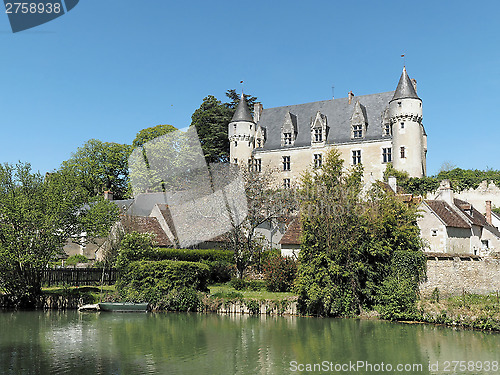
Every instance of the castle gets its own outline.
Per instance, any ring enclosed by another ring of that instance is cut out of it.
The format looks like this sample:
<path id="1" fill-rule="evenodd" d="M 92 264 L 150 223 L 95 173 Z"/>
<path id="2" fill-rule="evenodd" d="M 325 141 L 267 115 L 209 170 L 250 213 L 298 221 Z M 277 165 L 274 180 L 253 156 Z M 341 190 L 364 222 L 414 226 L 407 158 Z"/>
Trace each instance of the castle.
<path id="1" fill-rule="evenodd" d="M 347 98 L 334 99 L 296 105 L 264 109 L 261 103 L 254 104 L 254 116 L 251 115 L 243 94 L 228 128 L 228 133 L 230 144 L 230 162 L 259 171 L 265 168 L 275 168 L 280 170 L 283 187 L 288 188 L 299 180 L 302 172 L 310 167 L 317 168 L 321 166 L 324 153 L 332 147 L 336 147 L 345 163 L 349 165 L 363 164 L 364 170 L 364 178 L 366 182 L 381 179 L 388 163 L 392 163 L 396 169 L 407 172 L 412 177 L 421 177 L 426 175 L 427 136 L 422 123 L 422 100 L 417 96 L 416 81 L 410 79 L 404 67 L 396 91 L 354 97 L 351 91 Z"/>

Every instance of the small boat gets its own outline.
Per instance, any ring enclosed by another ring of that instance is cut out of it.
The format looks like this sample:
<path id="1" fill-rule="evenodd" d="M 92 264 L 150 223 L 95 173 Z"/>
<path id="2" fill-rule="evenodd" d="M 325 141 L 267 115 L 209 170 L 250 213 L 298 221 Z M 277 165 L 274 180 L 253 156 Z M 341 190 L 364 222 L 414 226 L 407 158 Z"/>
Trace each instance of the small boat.
<path id="1" fill-rule="evenodd" d="M 141 303 L 119 302 L 101 302 L 97 305 L 99 305 L 99 311 L 114 312 L 146 312 L 148 308 L 148 303 Z"/>

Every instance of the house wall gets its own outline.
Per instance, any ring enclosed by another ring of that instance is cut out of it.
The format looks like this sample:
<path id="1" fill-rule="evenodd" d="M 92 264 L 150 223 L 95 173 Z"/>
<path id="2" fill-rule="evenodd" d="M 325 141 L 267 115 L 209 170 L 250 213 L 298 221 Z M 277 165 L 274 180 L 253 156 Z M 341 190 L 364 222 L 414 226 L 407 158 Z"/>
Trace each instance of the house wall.
<path id="1" fill-rule="evenodd" d="M 387 164 L 383 163 L 382 154 L 383 148 L 391 148 L 392 140 L 388 139 L 381 141 L 329 145 L 318 147 L 307 147 L 283 149 L 266 151 L 258 150 L 255 152 L 254 157 L 262 160 L 262 168 L 270 168 L 279 171 L 278 183 L 282 183 L 282 179 L 289 178 L 292 185 L 299 183 L 301 174 L 307 169 L 312 169 L 314 162 L 314 154 L 322 154 L 323 161 L 327 152 L 334 147 L 340 152 L 340 156 L 344 161 L 344 167 L 348 167 L 352 166 L 352 150 L 361 150 L 361 159 L 364 169 L 364 180 L 368 182 L 382 179 Z M 283 171 L 283 156 L 290 156 L 290 171 Z"/>
<path id="2" fill-rule="evenodd" d="M 291 257 L 297 259 L 300 251 L 300 245 L 296 244 L 297 245 L 288 244 L 286 245 L 281 245 L 281 254 L 282 256 Z"/>
<path id="3" fill-rule="evenodd" d="M 461 228 L 447 227 L 446 231 L 448 236 L 446 249 L 446 253 L 455 254 L 474 254 L 471 250 L 471 229 Z"/>
<path id="4" fill-rule="evenodd" d="M 420 212 L 422 216 L 416 221 L 421 231 L 421 238 L 425 241 L 426 251 L 433 252 L 444 252 L 447 247 L 447 237 L 448 237 L 445 225 L 433 214 L 429 211 L 425 205 L 423 205 Z M 437 236 L 432 236 L 432 230 L 437 230 Z"/>
<path id="5" fill-rule="evenodd" d="M 420 285 L 420 290 L 423 295 L 429 296 L 435 288 L 438 288 L 441 297 L 460 295 L 464 292 L 471 293 L 484 294 L 496 292 L 500 289 L 500 259 L 487 257 L 481 260 L 468 260 L 457 258 L 453 260 L 439 260 L 431 259 L 427 261 L 427 281 Z"/>

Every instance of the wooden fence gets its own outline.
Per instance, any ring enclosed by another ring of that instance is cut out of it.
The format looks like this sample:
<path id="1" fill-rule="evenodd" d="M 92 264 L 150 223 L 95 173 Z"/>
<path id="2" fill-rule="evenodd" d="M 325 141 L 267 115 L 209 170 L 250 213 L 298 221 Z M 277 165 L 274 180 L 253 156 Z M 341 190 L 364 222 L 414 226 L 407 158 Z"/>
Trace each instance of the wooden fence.
<path id="1" fill-rule="evenodd" d="M 83 269 L 60 268 L 62 269 L 48 269 L 43 272 L 42 284 L 46 286 L 60 285 L 79 286 L 100 285 L 101 281 L 105 285 L 110 285 L 115 283 L 117 279 L 117 270 L 115 269 L 89 268 Z"/>

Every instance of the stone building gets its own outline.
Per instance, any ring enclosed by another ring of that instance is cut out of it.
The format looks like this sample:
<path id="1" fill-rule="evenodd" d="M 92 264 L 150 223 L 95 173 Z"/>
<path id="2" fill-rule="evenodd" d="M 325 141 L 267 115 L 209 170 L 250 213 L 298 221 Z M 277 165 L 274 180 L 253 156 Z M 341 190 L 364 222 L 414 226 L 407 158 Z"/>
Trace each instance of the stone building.
<path id="1" fill-rule="evenodd" d="M 228 134 L 230 142 L 230 161 L 245 167 L 248 166 L 256 170 L 267 168 L 274 168 L 281 171 L 280 181 L 284 187 L 289 187 L 298 181 L 302 172 L 308 167 L 320 167 L 325 153 L 334 146 L 338 149 L 346 165 L 363 164 L 365 183 L 381 179 L 387 163 L 392 162 L 396 169 L 406 171 L 413 177 L 421 177 L 426 175 L 427 138 L 422 122 L 422 101 L 418 96 L 416 90 L 416 81 L 410 79 L 404 67 L 396 91 L 354 97 L 351 91 L 348 97 L 296 105 L 265 109 L 259 102 L 255 104 L 253 118 L 243 96 L 228 127 Z"/>

